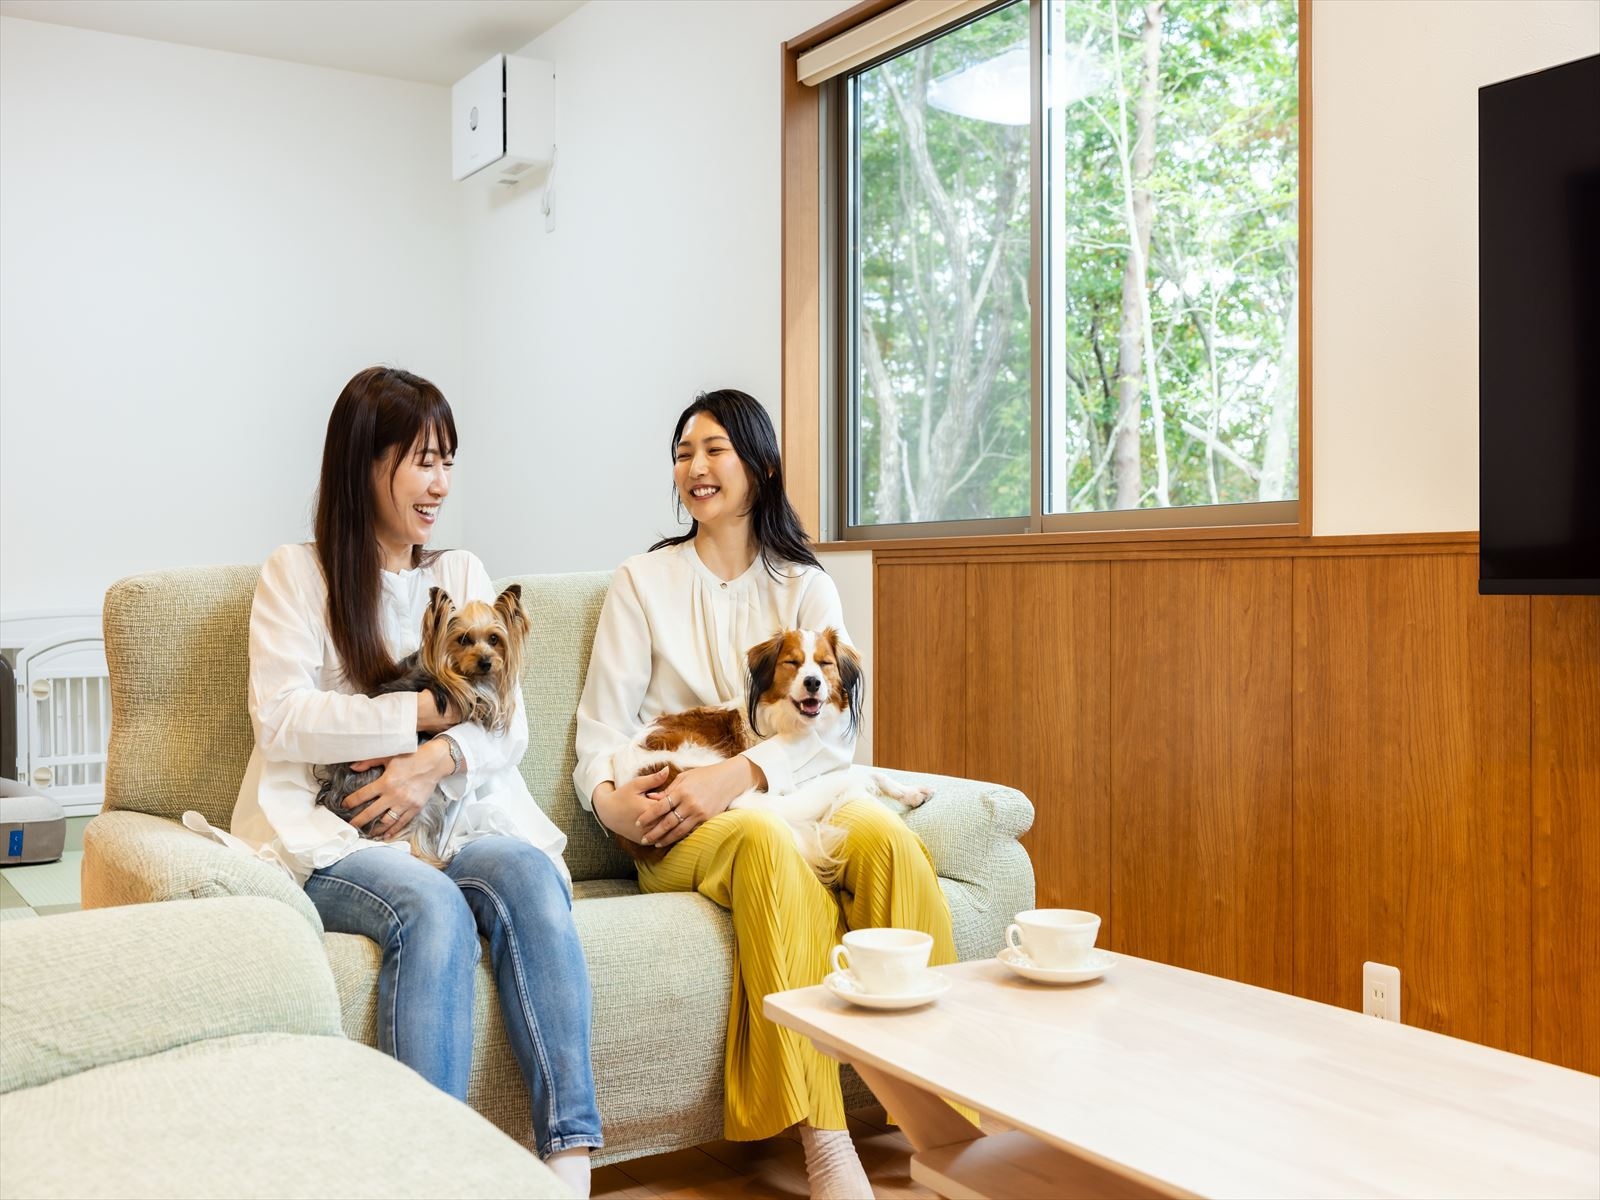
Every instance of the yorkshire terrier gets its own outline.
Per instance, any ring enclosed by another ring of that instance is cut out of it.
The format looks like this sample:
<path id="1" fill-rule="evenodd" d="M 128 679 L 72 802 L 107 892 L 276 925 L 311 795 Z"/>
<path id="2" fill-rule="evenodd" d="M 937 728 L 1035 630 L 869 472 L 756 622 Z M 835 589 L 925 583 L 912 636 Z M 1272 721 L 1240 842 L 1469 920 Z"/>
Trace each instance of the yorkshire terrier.
<path id="1" fill-rule="evenodd" d="M 422 640 L 419 650 L 400 662 L 401 674 L 373 694 L 426 691 L 432 695 L 441 716 L 453 702 L 463 722 L 476 722 L 492 732 L 505 733 L 515 713 L 516 690 L 520 685 L 522 654 L 530 623 L 521 606 L 521 586 L 513 583 L 491 605 L 475 600 L 458 611 L 451 597 L 439 587 L 431 588 L 429 604 L 422 621 Z M 448 801 L 438 789 L 406 830 L 405 838 L 416 856 L 434 866 L 442 866 L 443 841 L 447 835 Z M 316 801 L 348 821 L 355 815 L 344 807 L 349 796 L 381 775 L 382 766 L 357 772 L 347 763 L 314 767 L 314 776 L 321 785 Z M 382 832 L 381 814 L 359 831 L 371 838 Z M 419 745 L 434 735 L 419 734 Z"/>

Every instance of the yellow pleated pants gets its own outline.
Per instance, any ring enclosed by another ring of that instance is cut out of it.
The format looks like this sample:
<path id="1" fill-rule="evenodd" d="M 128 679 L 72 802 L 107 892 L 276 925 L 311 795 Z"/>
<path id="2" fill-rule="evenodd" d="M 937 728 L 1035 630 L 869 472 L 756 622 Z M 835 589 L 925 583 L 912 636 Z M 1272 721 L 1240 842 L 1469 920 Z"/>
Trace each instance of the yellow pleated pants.
<path id="1" fill-rule="evenodd" d="M 957 962 L 949 911 L 927 849 L 900 817 L 872 801 L 853 801 L 831 819 L 847 832 L 839 853 L 844 865 L 836 888 L 824 887 L 798 852 L 788 825 L 770 813 L 742 808 L 722 813 L 690 833 L 657 864 L 639 864 L 643 892 L 696 891 L 731 912 L 735 943 L 732 992 L 725 1057 L 725 1137 L 731 1141 L 769 1138 L 800 1121 L 824 1130 L 846 1128 L 838 1063 L 819 1053 L 805 1036 L 773 1024 L 761 1014 L 766 994 L 818 984 L 828 974 L 830 950 L 847 929 L 884 926 L 922 930 L 934 938 L 931 966 Z"/>

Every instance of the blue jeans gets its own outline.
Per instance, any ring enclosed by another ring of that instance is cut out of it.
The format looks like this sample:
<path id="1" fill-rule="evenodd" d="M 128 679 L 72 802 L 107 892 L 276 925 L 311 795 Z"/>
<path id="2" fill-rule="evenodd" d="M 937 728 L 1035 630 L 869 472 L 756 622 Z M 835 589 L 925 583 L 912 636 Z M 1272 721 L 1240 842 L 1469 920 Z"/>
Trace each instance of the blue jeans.
<path id="1" fill-rule="evenodd" d="M 603 1145 L 590 1058 L 592 998 L 586 963 L 571 914 L 571 894 L 558 868 L 542 851 L 513 837 L 491 836 L 466 844 L 442 872 L 402 852 L 375 849 L 356 852 L 309 877 L 305 889 L 330 932 L 361 934 L 374 940 L 383 952 L 378 981 L 378 1046 L 457 1099 L 466 1100 L 473 1042 L 474 979 L 481 937 L 487 940 L 508 1037 L 530 1095 L 533 1130 L 539 1154 Z"/>

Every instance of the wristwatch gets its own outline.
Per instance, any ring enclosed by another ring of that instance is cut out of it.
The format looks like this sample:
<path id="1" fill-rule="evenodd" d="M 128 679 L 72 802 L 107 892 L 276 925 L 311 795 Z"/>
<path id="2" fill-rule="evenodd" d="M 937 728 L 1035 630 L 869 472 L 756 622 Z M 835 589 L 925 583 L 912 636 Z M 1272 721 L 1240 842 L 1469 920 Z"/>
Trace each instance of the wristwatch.
<path id="1" fill-rule="evenodd" d="M 452 767 L 451 776 L 460 773 L 464 767 L 464 756 L 454 739 L 447 734 L 439 734 L 438 736 L 446 745 L 452 761 Z"/>

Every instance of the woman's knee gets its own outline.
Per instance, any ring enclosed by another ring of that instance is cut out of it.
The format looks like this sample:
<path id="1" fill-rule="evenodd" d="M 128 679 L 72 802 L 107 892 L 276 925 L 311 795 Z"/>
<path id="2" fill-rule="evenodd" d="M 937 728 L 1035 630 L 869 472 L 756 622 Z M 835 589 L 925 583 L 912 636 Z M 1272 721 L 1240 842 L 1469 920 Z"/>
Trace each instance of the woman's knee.
<path id="1" fill-rule="evenodd" d="M 832 821 L 844 830 L 843 851 L 848 853 L 866 850 L 884 850 L 897 854 L 913 851 L 920 856 L 922 843 L 898 815 L 871 800 L 855 800 L 843 806 Z"/>
<path id="2" fill-rule="evenodd" d="M 512 836 L 492 835 L 470 841 L 461 847 L 448 865 L 447 872 L 455 877 L 464 873 L 477 874 L 497 874 L 514 872 L 542 877 L 546 876 L 559 877 L 559 873 L 550 857 L 531 844 Z"/>
<path id="3" fill-rule="evenodd" d="M 408 890 L 401 898 L 402 937 L 407 958 L 421 959 L 443 973 L 472 969 L 482 953 L 475 920 L 459 888 L 439 870 L 430 866 L 428 882 Z"/>
<path id="4" fill-rule="evenodd" d="M 434 961 L 440 968 L 475 963 L 479 952 L 475 922 L 463 896 L 446 874 L 413 858 L 385 850 L 369 850 L 350 857 L 368 859 L 363 863 L 340 863 L 321 883 L 318 894 L 332 897 L 342 912 L 354 914 L 354 920 L 346 920 L 342 931 L 363 933 L 379 943 L 386 952 L 401 952 Z"/>
<path id="5" fill-rule="evenodd" d="M 485 893 L 523 914 L 538 915 L 550 921 L 564 922 L 570 920 L 572 893 L 564 875 L 551 858 L 535 846 L 515 838 L 495 836 L 480 839 L 462 846 L 448 866 L 448 874 L 459 890 Z"/>
<path id="6" fill-rule="evenodd" d="M 799 857 L 793 833 L 786 821 L 772 812 L 757 808 L 729 809 L 707 823 L 721 832 L 741 858 L 758 857 L 779 861 Z"/>

